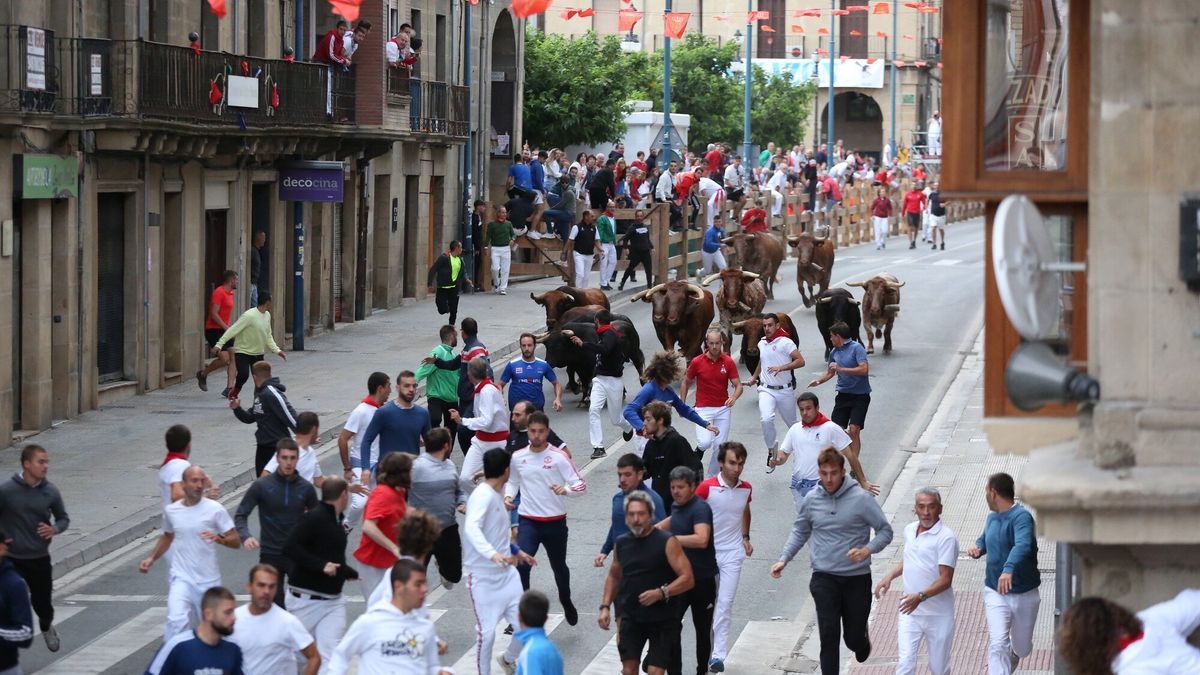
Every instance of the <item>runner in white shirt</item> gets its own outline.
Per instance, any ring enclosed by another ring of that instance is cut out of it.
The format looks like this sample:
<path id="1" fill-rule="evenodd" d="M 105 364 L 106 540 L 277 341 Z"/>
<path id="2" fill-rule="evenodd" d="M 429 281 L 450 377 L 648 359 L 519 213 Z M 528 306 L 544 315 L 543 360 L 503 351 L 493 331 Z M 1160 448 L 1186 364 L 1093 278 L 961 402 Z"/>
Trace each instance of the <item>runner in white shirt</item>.
<path id="1" fill-rule="evenodd" d="M 817 459 L 823 449 L 832 448 L 843 454 L 849 462 L 853 475 L 863 489 L 874 494 L 879 494 L 879 488 L 865 479 L 865 474 L 860 463 L 858 453 L 853 449 L 851 437 L 842 428 L 819 411 L 819 398 L 811 392 L 805 391 L 796 398 L 801 420 L 788 430 L 773 465 L 778 466 L 785 464 L 791 456 L 795 455 L 792 472 L 791 487 L 795 507 L 798 515 L 804 498 L 819 482 Z"/>
<path id="2" fill-rule="evenodd" d="M 251 596 L 249 604 L 239 607 L 235 612 L 234 632 L 229 639 L 242 649 L 244 675 L 271 675 L 296 673 L 298 668 L 297 651 L 307 659 L 304 675 L 316 675 L 321 664 L 321 659 L 314 640 L 300 620 L 273 602 L 279 578 L 278 571 L 270 565 L 259 564 L 250 569 L 247 591 Z"/>
<path id="3" fill-rule="evenodd" d="M 766 189 L 772 191 L 771 209 L 772 207 L 772 217 L 780 217 L 784 198 L 784 192 L 787 186 L 787 173 L 782 156 L 776 158 L 776 169 L 765 185 Z"/>
<path id="4" fill-rule="evenodd" d="M 723 672 L 732 617 L 732 603 L 736 594 L 744 559 L 754 553 L 750 539 L 752 487 L 748 482 L 740 480 L 748 455 L 746 448 L 739 442 L 725 442 L 718 447 L 720 472 L 699 484 L 695 496 L 705 499 L 712 511 L 713 521 L 712 537 L 719 573 L 718 594 L 714 610 L 712 625 L 713 635 L 711 657 L 708 667 L 710 672 Z"/>
<path id="5" fill-rule="evenodd" d="M 941 494 L 936 488 L 926 487 L 916 491 L 914 511 L 918 520 L 905 527 L 905 544 L 902 562 L 887 574 L 875 588 L 875 596 L 880 599 L 895 578 L 902 575 L 904 593 L 899 602 L 898 632 L 899 656 L 896 671 L 897 675 L 913 675 L 918 671 L 917 659 L 920 642 L 925 641 L 928 654 L 928 666 L 933 675 L 947 675 L 951 672 L 950 659 L 955 629 L 955 609 L 952 585 L 959 545 L 954 532 L 939 519 L 942 512 Z"/>
<path id="6" fill-rule="evenodd" d="M 476 474 L 481 471 L 483 454 L 489 449 L 506 447 L 509 431 L 509 412 L 501 389 L 488 375 L 488 362 L 482 358 L 475 358 L 468 362 L 467 372 L 469 381 L 475 387 L 474 410 L 477 416 L 463 419 L 455 408 L 449 411 L 454 422 L 475 431 L 461 469 L 459 477 L 463 490 L 469 492 L 474 488 Z"/>
<path id="7" fill-rule="evenodd" d="M 707 202 L 706 216 L 707 222 L 707 227 L 712 227 L 717 214 L 724 210 L 726 194 L 724 189 L 721 184 L 704 174 L 700 179 L 697 185 L 697 191 L 701 198 Z"/>
<path id="8" fill-rule="evenodd" d="M 165 442 L 168 452 L 158 472 L 158 481 L 162 502 L 164 526 L 166 521 L 166 507 L 183 497 L 183 487 L 182 478 L 184 471 L 192 465 L 189 460 L 191 448 L 191 432 L 185 425 L 174 425 L 168 429 L 165 435 Z"/>
<path id="9" fill-rule="evenodd" d="M 323 482 L 323 477 L 314 445 L 319 435 L 319 419 L 316 413 L 304 412 L 297 416 L 297 427 L 294 437 L 299 453 L 299 457 L 296 467 L 296 474 L 313 484 L 318 490 Z M 261 475 L 266 476 L 275 472 L 278 467 L 277 453 L 270 458 Z"/>
<path id="10" fill-rule="evenodd" d="M 511 544 L 509 530 L 510 521 L 503 494 L 510 475 L 511 456 L 504 450 L 493 449 L 485 453 L 483 459 L 484 481 L 473 491 L 468 499 L 463 531 L 464 567 L 466 571 L 466 584 L 476 618 L 476 668 L 479 675 L 490 675 L 492 646 L 498 621 L 503 617 L 513 626 L 519 625 L 518 605 L 522 594 L 521 580 L 514 567 L 519 563 L 535 565 L 534 559 Z M 522 647 L 519 641 L 514 639 L 503 654 L 496 657 L 505 670 L 515 663 Z"/>
<path id="11" fill-rule="evenodd" d="M 386 403 L 392 392 L 389 375 L 376 371 L 369 376 L 367 384 L 368 394 L 351 412 L 338 438 L 339 452 L 343 468 L 343 476 L 349 485 L 350 499 L 343 526 L 349 531 L 361 523 L 363 511 L 370 490 L 375 485 L 362 485 L 362 469 L 355 466 L 351 458 L 358 456 L 357 444 L 378 408 Z M 373 441 L 370 451 L 370 466 L 374 466 L 378 463 L 379 439 Z"/>
<path id="12" fill-rule="evenodd" d="M 751 386 L 758 385 L 758 404 L 764 441 L 768 452 L 768 473 L 775 471 L 772 462 L 778 449 L 775 419 L 777 413 L 789 428 L 797 422 L 797 407 L 791 396 L 795 385 L 792 371 L 805 366 L 805 361 L 792 337 L 781 327 L 777 315 L 765 312 L 762 316 L 763 326 L 763 335 L 758 344 L 760 359 L 758 367 L 747 384 Z"/>
<path id="13" fill-rule="evenodd" d="M 743 172 L 742 159 L 740 155 L 735 155 L 731 164 L 725 168 L 723 179 L 727 198 L 733 205 L 733 220 L 739 220 L 746 200 L 745 183 Z"/>
<path id="14" fill-rule="evenodd" d="M 139 563 L 139 571 L 146 574 L 154 563 L 172 547 L 175 551 L 170 558 L 168 610 L 164 631 L 164 641 L 190 629 L 202 617 L 201 602 L 204 591 L 222 584 L 214 544 L 220 544 L 232 549 L 239 549 L 241 540 L 227 511 L 219 503 L 204 497 L 208 477 L 200 466 L 191 466 L 183 472 L 184 498 L 166 507 L 163 532 L 150 555 Z"/>
<path id="15" fill-rule="evenodd" d="M 427 582 L 425 569 L 419 562 L 402 559 L 393 566 L 390 576 L 393 586 L 393 597 L 391 601 L 372 606 L 353 623 L 334 653 L 328 668 L 329 675 L 343 675 L 348 672 L 353 659 L 357 658 L 357 674 L 362 675 L 451 675 L 453 671 L 440 667 L 434 623 L 420 612 L 427 593 Z"/>
<path id="16" fill-rule="evenodd" d="M 1200 589 L 1183 589 L 1171 600 L 1156 604 L 1136 613 L 1108 599 L 1094 596 L 1078 599 L 1064 614 L 1059 625 L 1058 653 L 1073 672 L 1111 672 L 1117 675 L 1157 675 L 1200 672 L 1200 651 L 1187 640 L 1200 624 Z"/>

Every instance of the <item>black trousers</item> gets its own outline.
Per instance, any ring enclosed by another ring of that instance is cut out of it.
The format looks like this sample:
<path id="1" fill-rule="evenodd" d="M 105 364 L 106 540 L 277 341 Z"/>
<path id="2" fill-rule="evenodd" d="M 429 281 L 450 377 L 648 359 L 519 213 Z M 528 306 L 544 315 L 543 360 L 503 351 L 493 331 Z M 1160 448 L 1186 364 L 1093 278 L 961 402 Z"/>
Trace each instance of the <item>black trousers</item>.
<path id="1" fill-rule="evenodd" d="M 440 575 L 447 581 L 454 583 L 460 582 L 462 577 L 462 560 L 463 554 L 458 525 L 456 524 L 447 527 L 442 530 L 430 554 L 426 558 L 425 563 L 426 567 L 432 559 L 436 559 Z"/>
<path id="2" fill-rule="evenodd" d="M 281 554 L 276 554 L 260 552 L 260 563 L 271 565 L 277 569 L 279 573 L 274 601 L 275 604 L 281 608 L 286 609 L 285 603 L 286 589 L 286 578 L 290 572 L 291 564 L 291 560 L 287 557 Z"/>
<path id="3" fill-rule="evenodd" d="M 25 581 L 29 589 L 32 607 L 38 618 L 41 631 L 45 632 L 51 627 L 54 615 L 54 609 L 52 603 L 52 570 L 51 559 L 48 555 L 40 558 L 28 559 L 22 559 L 10 558 L 16 571 Z"/>
<path id="4" fill-rule="evenodd" d="M 540 546 L 545 546 L 554 577 L 560 601 L 565 604 L 571 600 L 570 573 L 566 558 L 569 529 L 565 518 L 557 520 L 547 521 L 534 520 L 521 516 L 519 520 L 517 545 L 524 552 L 531 556 L 536 556 Z M 529 590 L 531 566 L 518 564 L 518 571 L 524 590 Z"/>
<path id="5" fill-rule="evenodd" d="M 459 446 L 464 456 L 466 455 L 472 440 L 474 438 L 475 432 L 464 425 L 459 425 L 456 434 Z M 470 403 L 460 403 L 459 411 L 461 417 L 466 418 L 475 416 L 472 399 Z"/>
<path id="6" fill-rule="evenodd" d="M 680 598 L 679 611 L 679 619 L 681 623 L 686 612 L 690 609 L 696 637 L 696 646 L 697 674 L 702 675 L 708 671 L 708 662 L 711 656 L 712 646 L 711 641 L 713 617 L 717 592 L 717 578 L 703 580 L 695 579 L 695 585 Z M 682 655 L 681 640 L 675 644 L 668 673 L 674 675 L 682 675 Z"/>
<path id="7" fill-rule="evenodd" d="M 240 392 L 244 384 L 249 380 L 251 367 L 254 363 L 264 360 L 264 355 L 261 354 L 253 355 L 244 354 L 235 352 L 234 357 L 235 357 L 236 377 L 233 392 Z"/>
<path id="8" fill-rule="evenodd" d="M 270 444 L 260 444 L 256 445 L 254 479 L 260 477 L 267 464 L 277 451 L 277 446 L 275 442 Z"/>
<path id="9" fill-rule="evenodd" d="M 427 405 L 432 427 L 443 426 L 450 432 L 452 439 L 457 436 L 458 425 L 454 423 L 450 415 L 450 410 L 461 410 L 458 401 L 450 402 L 430 396 L 427 400 Z"/>
<path id="10" fill-rule="evenodd" d="M 868 631 L 868 620 L 871 604 L 871 575 L 841 576 L 814 571 L 810 580 L 810 590 L 816 610 L 820 644 L 820 658 L 822 675 L 838 675 L 840 665 L 840 642 L 843 631 L 846 646 L 853 651 L 860 651 L 869 644 Z"/>
<path id="11" fill-rule="evenodd" d="M 449 288 L 442 288 L 440 287 L 436 289 L 435 300 L 436 306 L 439 314 L 449 314 L 449 318 L 448 322 L 451 326 L 456 324 L 459 299 L 459 292 L 457 287 Z"/>
<path id="12" fill-rule="evenodd" d="M 635 273 L 635 269 L 638 264 L 642 265 L 646 276 L 647 287 L 652 286 L 652 251 L 639 251 L 630 249 L 628 256 L 628 265 L 620 282 L 623 286 Z"/>

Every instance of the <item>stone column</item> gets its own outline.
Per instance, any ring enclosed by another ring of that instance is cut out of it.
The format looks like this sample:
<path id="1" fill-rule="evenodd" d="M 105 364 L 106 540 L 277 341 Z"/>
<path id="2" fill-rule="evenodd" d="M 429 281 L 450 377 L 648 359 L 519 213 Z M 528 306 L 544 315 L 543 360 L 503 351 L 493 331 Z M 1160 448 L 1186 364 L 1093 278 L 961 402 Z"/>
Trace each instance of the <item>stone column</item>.
<path id="1" fill-rule="evenodd" d="M 52 343 L 51 329 L 52 283 L 51 200 L 24 200 L 22 204 L 21 245 L 21 288 L 16 290 L 21 294 L 21 427 L 28 429 L 48 429 L 53 418 L 52 402 L 53 398 L 51 350 L 46 346 Z"/>

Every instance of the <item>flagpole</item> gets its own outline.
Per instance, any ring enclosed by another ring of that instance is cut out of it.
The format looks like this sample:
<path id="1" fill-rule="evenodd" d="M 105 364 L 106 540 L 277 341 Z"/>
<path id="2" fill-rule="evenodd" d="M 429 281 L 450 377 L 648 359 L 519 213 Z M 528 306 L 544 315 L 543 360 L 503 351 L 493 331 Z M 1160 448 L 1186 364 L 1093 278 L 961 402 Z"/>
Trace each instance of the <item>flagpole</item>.
<path id="1" fill-rule="evenodd" d="M 831 0 L 830 29 L 829 72 L 829 82 L 827 98 L 827 167 L 833 167 L 834 131 L 834 98 L 835 76 L 835 62 L 837 45 L 835 27 L 836 16 L 833 12 L 836 7 L 836 0 Z"/>
<path id="2" fill-rule="evenodd" d="M 754 0 L 747 0 L 747 23 L 745 39 L 744 101 L 744 124 L 742 160 L 747 162 L 747 166 L 752 166 L 751 156 L 751 112 L 752 90 L 752 75 L 753 71 L 752 54 L 753 31 L 756 23 L 756 19 L 752 19 L 753 5 Z"/>
<path id="3" fill-rule="evenodd" d="M 664 33 L 664 39 L 663 66 L 664 70 L 663 81 L 663 150 L 664 160 L 668 165 L 672 158 L 671 138 L 673 131 L 673 122 L 671 116 L 671 38 Z M 672 12 L 672 0 L 665 0 L 665 12 L 664 17 Z"/>
<path id="4" fill-rule="evenodd" d="M 892 49 L 891 62 L 891 78 L 890 82 L 891 96 L 891 116 L 890 132 L 891 156 L 893 160 L 897 155 L 896 129 L 897 73 L 898 68 L 896 64 L 897 54 L 896 46 L 898 41 L 897 20 L 898 0 L 892 0 L 892 6 L 893 28 L 891 38 Z"/>

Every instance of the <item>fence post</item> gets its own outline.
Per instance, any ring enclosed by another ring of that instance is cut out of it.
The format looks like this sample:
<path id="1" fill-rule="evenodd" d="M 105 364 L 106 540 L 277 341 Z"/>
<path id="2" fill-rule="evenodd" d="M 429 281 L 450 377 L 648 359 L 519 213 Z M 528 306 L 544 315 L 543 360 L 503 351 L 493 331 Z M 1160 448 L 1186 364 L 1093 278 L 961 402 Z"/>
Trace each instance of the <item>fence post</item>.
<path id="1" fill-rule="evenodd" d="M 656 240 L 655 244 L 654 267 L 657 278 L 654 284 L 666 283 L 668 269 L 670 228 L 669 205 L 663 204 L 655 208 L 653 212 L 654 216 L 655 234 Z M 683 213 L 685 228 L 688 214 L 689 206 L 685 199 L 683 206 Z"/>

